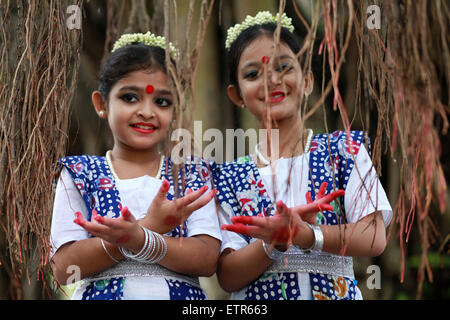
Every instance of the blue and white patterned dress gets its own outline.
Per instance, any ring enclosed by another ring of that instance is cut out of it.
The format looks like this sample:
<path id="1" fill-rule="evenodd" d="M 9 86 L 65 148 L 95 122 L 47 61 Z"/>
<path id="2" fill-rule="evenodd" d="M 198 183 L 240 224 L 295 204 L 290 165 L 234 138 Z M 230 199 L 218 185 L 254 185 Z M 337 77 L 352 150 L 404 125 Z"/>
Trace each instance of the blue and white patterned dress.
<path id="1" fill-rule="evenodd" d="M 119 217 L 122 206 L 127 206 L 132 214 L 138 219 L 144 217 L 148 208 L 159 189 L 164 178 L 170 182 L 171 187 L 167 199 L 174 199 L 174 185 L 172 175 L 168 175 L 172 166 L 170 159 L 165 162 L 162 171 L 162 178 L 158 179 L 147 175 L 133 179 L 114 179 L 105 157 L 83 155 L 67 157 L 59 160 L 64 166 L 56 191 L 52 223 L 52 239 L 53 253 L 66 242 L 85 239 L 91 236 L 86 231 L 73 222 L 75 211 L 80 211 L 89 222 L 93 209 L 97 209 L 98 214 L 109 217 Z M 129 260 L 125 260 L 105 271 L 88 279 L 83 280 L 71 299 L 93 299 L 100 300 L 111 299 L 115 300 L 124 299 L 168 299 L 175 300 L 198 299 L 205 299 L 206 295 L 200 287 L 197 278 L 176 273 L 158 265 L 145 265 Z M 220 240 L 221 236 L 214 201 L 212 201 L 204 207 L 193 213 L 185 222 L 183 228 L 179 226 L 165 235 L 173 237 L 184 237 L 205 234 L 209 235 Z M 184 186 L 180 174 L 179 179 L 179 189 L 182 196 L 190 188 L 195 190 L 209 183 L 209 171 L 206 163 L 202 162 L 195 165 L 185 164 Z"/>
<path id="2" fill-rule="evenodd" d="M 322 182 L 328 182 L 326 194 L 338 189 L 345 189 L 347 194 L 331 204 L 336 208 L 332 213 L 328 211 L 318 216 L 318 224 L 332 225 L 355 222 L 367 215 L 376 211 L 382 211 L 386 225 L 390 222 L 392 210 L 371 163 L 370 158 L 363 145 L 364 133 L 357 131 L 350 131 L 351 139 L 347 138 L 346 132 L 338 131 L 330 134 L 320 134 L 313 137 L 310 152 L 290 159 L 278 159 L 275 168 L 276 172 L 272 172 L 270 166 L 258 169 L 252 158 L 248 156 L 220 165 L 216 165 L 213 170 L 213 179 L 218 192 L 217 196 L 225 216 L 223 223 L 229 223 L 231 217 L 240 215 L 255 216 L 260 213 L 269 216 L 275 213 L 274 206 L 275 200 L 282 200 L 290 207 L 306 203 L 305 193 L 310 190 L 313 201 Z M 354 278 L 351 257 L 345 257 L 324 253 L 313 255 L 306 255 L 292 246 L 287 255 L 287 265 L 283 262 L 273 263 L 260 278 L 232 295 L 232 299 L 260 300 L 332 299 L 360 299 L 361 295 Z M 228 231 L 223 231 L 222 251 L 227 248 L 237 250 L 256 240 Z M 320 267 L 326 264 L 327 268 Z"/>

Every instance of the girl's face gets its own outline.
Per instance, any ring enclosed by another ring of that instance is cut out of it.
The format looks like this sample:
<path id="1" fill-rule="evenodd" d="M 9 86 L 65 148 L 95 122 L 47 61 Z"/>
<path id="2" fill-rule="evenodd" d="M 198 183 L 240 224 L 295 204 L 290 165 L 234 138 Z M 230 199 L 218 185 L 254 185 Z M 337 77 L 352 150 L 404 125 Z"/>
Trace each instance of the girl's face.
<path id="1" fill-rule="evenodd" d="M 270 107 L 271 115 L 272 119 L 278 122 L 293 117 L 299 117 L 299 106 L 304 93 L 304 83 L 301 68 L 299 63 L 289 46 L 280 41 L 276 56 L 270 69 L 265 57 L 272 57 L 274 49 L 274 42 L 272 37 L 264 36 L 260 36 L 250 43 L 243 51 L 238 65 L 237 76 L 239 88 L 233 86 L 229 86 L 228 93 L 233 102 L 239 106 L 243 104 L 262 122 L 265 118 L 265 110 L 266 106 Z M 264 67 L 267 66 L 267 75 L 268 101 L 266 101 L 266 97 L 264 81 Z M 280 75 L 287 67 L 288 69 L 282 79 Z"/>
<path id="2" fill-rule="evenodd" d="M 157 70 L 143 71 L 145 70 L 139 70 L 130 73 L 115 84 L 110 91 L 107 112 L 107 116 L 110 127 L 114 137 L 115 146 L 139 151 L 152 150 L 160 143 L 165 140 L 173 117 L 173 97 L 170 90 L 167 76 L 163 71 Z"/>

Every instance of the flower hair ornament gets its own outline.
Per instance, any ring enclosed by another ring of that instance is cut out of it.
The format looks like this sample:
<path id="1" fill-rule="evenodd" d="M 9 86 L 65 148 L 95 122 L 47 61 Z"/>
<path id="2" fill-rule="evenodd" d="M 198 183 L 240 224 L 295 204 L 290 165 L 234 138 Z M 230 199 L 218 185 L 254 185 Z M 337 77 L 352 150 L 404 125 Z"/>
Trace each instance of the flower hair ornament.
<path id="1" fill-rule="evenodd" d="M 279 14 L 273 15 L 268 11 L 261 11 L 253 17 L 248 15 L 241 24 L 237 24 L 227 30 L 227 36 L 225 44 L 226 49 L 230 49 L 231 45 L 238 37 L 243 31 L 255 25 L 261 25 L 267 23 L 272 23 L 277 24 L 278 22 Z M 292 18 L 289 18 L 284 12 L 281 16 L 281 26 L 287 28 L 292 33 L 295 29 L 292 23 Z"/>
<path id="2" fill-rule="evenodd" d="M 156 46 L 161 48 L 165 50 L 166 48 L 166 41 L 165 37 L 161 36 L 157 36 L 149 31 L 144 34 L 142 33 L 124 34 L 114 43 L 113 48 L 111 52 L 113 52 L 118 49 L 134 43 L 141 43 L 145 45 L 152 46 Z M 177 51 L 175 47 L 169 42 L 169 51 L 173 59 L 175 59 L 177 55 Z"/>

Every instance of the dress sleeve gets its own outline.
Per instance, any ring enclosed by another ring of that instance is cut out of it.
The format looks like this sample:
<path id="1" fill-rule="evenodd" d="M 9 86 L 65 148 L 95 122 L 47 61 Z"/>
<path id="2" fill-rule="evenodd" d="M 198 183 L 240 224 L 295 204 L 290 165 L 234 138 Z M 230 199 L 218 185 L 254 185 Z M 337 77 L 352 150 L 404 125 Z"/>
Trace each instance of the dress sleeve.
<path id="1" fill-rule="evenodd" d="M 52 248 L 50 255 L 53 256 L 58 249 L 64 244 L 72 241 L 76 241 L 89 238 L 88 232 L 74 222 L 75 216 L 75 212 L 80 211 L 87 220 L 88 215 L 85 203 L 78 189 L 72 179 L 70 174 L 64 166 L 56 187 L 52 218 L 50 239 Z"/>
<path id="2" fill-rule="evenodd" d="M 248 242 L 235 232 L 220 229 L 222 238 L 221 249 L 221 254 L 225 249 L 230 248 L 234 250 L 237 250 L 246 246 Z M 231 224 L 231 218 L 220 206 L 219 221 L 221 226 L 225 224 Z"/>
<path id="3" fill-rule="evenodd" d="M 186 222 L 189 237 L 197 235 L 204 234 L 208 235 L 217 239 L 220 241 L 222 240 L 218 218 L 218 209 L 213 198 L 211 201 L 201 208 L 193 212 Z M 208 191 L 203 194 L 202 197 L 206 195 L 211 189 L 211 182 L 204 183 L 209 187 Z"/>
<path id="4" fill-rule="evenodd" d="M 390 205 L 384 189 L 381 184 L 368 153 L 363 144 L 361 145 L 354 164 L 352 168 L 347 168 L 352 170 L 347 184 L 345 198 L 345 208 L 347 223 L 354 223 L 368 215 L 377 211 L 381 211 L 386 226 L 388 226 L 392 218 L 392 209 Z"/>

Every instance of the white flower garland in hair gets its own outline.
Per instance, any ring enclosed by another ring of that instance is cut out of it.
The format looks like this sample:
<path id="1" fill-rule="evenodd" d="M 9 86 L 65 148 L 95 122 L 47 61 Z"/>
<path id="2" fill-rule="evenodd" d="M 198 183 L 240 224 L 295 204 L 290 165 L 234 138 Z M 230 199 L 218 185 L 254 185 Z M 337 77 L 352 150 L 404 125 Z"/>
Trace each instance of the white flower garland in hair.
<path id="1" fill-rule="evenodd" d="M 261 11 L 253 17 L 248 15 L 241 24 L 237 24 L 227 30 L 227 38 L 225 44 L 226 49 L 230 48 L 232 43 L 237 39 L 241 32 L 252 26 L 257 25 L 261 25 L 267 23 L 273 23 L 277 24 L 279 15 L 278 13 L 274 16 L 268 11 Z M 287 28 L 292 33 L 295 29 L 292 23 L 292 19 L 288 17 L 284 12 L 281 16 L 281 26 Z"/>
<path id="2" fill-rule="evenodd" d="M 141 33 L 127 34 L 123 34 L 114 44 L 113 48 L 111 52 L 113 52 L 118 49 L 125 46 L 135 43 L 141 43 L 145 45 L 152 46 L 156 46 L 161 48 L 165 50 L 166 48 L 166 41 L 165 37 L 161 36 L 157 36 L 149 31 L 145 34 Z M 169 44 L 170 50 L 169 48 L 170 53 L 175 60 L 177 53 L 176 48 L 170 42 Z"/>

